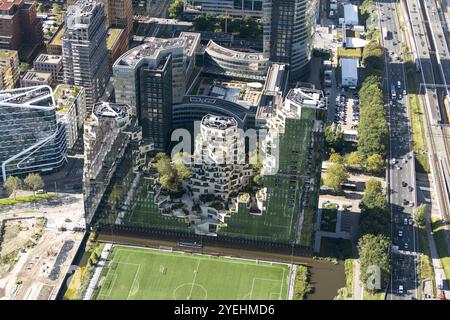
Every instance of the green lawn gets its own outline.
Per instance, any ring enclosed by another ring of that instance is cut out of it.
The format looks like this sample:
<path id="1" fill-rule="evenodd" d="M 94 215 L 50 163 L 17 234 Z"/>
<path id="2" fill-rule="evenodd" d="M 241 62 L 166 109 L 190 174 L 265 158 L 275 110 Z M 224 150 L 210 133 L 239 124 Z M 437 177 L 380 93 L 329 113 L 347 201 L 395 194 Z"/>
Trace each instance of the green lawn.
<path id="1" fill-rule="evenodd" d="M 383 292 L 379 292 L 372 294 L 369 293 L 365 290 L 364 289 L 363 296 L 363 300 L 384 300 L 385 293 Z"/>
<path id="2" fill-rule="evenodd" d="M 19 197 L 13 198 L 0 199 L 0 205 L 12 205 L 20 203 L 31 202 L 44 199 L 48 199 L 56 197 L 57 195 L 53 193 L 48 193 L 46 194 L 40 194 L 36 195 Z"/>
<path id="3" fill-rule="evenodd" d="M 446 239 L 445 234 L 446 230 L 440 218 L 434 217 L 432 219 L 432 226 L 435 240 L 439 256 L 441 259 L 441 263 L 445 273 L 447 279 L 450 279 L 450 255 L 448 252 L 448 244 L 446 243 Z"/>
<path id="4" fill-rule="evenodd" d="M 175 253 L 167 251 L 116 246 L 110 255 L 102 273 L 93 299 L 130 299 L 134 300 L 147 299 L 153 300 L 164 299 L 192 300 L 215 299 L 221 300 L 228 299 L 232 300 L 249 299 L 287 299 L 287 294 L 290 269 L 288 265 L 282 264 L 259 262 L 252 260 L 245 260 L 184 253 Z"/>

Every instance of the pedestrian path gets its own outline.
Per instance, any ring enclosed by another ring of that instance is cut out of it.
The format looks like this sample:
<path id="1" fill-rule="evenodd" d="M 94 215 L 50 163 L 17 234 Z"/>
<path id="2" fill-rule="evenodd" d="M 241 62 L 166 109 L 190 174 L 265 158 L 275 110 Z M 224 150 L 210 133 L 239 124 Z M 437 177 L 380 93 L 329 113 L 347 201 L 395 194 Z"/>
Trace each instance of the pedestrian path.
<path id="1" fill-rule="evenodd" d="M 98 261 L 95 268 L 94 273 L 92 277 L 83 300 L 91 300 L 92 296 L 101 274 L 103 268 L 112 246 L 112 244 L 108 243 L 106 243 L 104 248 Z"/>

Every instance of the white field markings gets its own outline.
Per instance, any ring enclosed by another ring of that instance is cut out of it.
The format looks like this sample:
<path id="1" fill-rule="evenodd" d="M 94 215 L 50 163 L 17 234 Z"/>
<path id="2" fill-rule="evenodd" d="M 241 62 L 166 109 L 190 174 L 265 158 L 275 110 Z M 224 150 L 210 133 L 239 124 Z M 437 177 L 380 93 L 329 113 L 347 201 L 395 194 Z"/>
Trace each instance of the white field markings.
<path id="1" fill-rule="evenodd" d="M 199 266 L 201 261 L 201 259 L 198 259 L 197 266 L 195 270 L 194 271 L 194 277 L 191 287 L 190 292 L 188 298 L 191 299 L 192 292 L 194 287 L 197 275 L 199 270 Z"/>
<path id="2" fill-rule="evenodd" d="M 127 297 L 127 300 L 129 300 L 131 296 L 135 295 L 139 290 L 139 281 L 137 279 L 139 273 L 141 268 L 141 266 L 139 263 L 138 267 L 137 272 L 136 270 L 135 276 L 132 283 L 131 288 L 130 287 L 129 293 Z M 135 291 L 134 289 L 136 285 L 135 283 L 137 283 L 137 288 Z"/>
<path id="3" fill-rule="evenodd" d="M 108 279 L 112 278 L 111 284 L 109 285 L 107 293 L 104 293 L 105 287 L 103 284 L 101 288 L 98 296 L 109 297 L 115 284 L 118 277 L 117 273 L 113 267 L 114 264 L 118 265 L 120 264 L 133 266 L 138 268 L 138 271 L 142 265 L 138 264 L 125 262 L 117 261 L 110 261 L 108 268 L 107 274 L 106 274 L 104 283 L 108 283 Z"/>
<path id="4" fill-rule="evenodd" d="M 283 268 L 283 272 L 282 279 L 275 279 L 261 278 L 255 277 L 253 278 L 251 290 L 250 295 L 250 300 L 256 299 L 253 297 L 255 282 L 258 281 L 264 281 L 271 282 L 269 281 L 276 282 L 280 287 L 280 288 L 279 292 L 269 292 L 269 298 L 272 299 L 270 298 L 274 295 L 278 296 L 278 300 L 282 300 L 282 297 L 281 297 L 283 290 L 283 286 L 285 274 L 285 270 Z M 244 297 L 244 298 L 248 296 L 248 294 Z"/>
<path id="5" fill-rule="evenodd" d="M 202 256 L 198 259 L 206 259 L 226 263 L 246 265 L 256 265 L 259 267 L 271 268 L 276 269 L 281 269 L 285 270 L 285 266 L 289 267 L 289 264 L 285 263 L 277 262 L 262 260 L 258 259 L 259 263 L 256 263 L 256 260 L 253 259 L 227 256 L 218 257 L 210 255 L 204 254 L 195 254 L 198 256 Z M 193 253 L 188 253 L 181 251 L 177 251 L 169 252 L 158 249 L 152 248 L 145 248 L 130 246 L 124 246 L 120 245 L 115 247 L 117 252 L 118 251 L 128 252 L 133 251 L 139 251 L 139 253 L 154 254 L 161 255 L 170 257 L 179 256 L 189 259 L 196 259 L 190 255 Z M 226 261 L 231 260 L 233 261 Z M 241 260 L 242 262 L 238 261 Z"/>

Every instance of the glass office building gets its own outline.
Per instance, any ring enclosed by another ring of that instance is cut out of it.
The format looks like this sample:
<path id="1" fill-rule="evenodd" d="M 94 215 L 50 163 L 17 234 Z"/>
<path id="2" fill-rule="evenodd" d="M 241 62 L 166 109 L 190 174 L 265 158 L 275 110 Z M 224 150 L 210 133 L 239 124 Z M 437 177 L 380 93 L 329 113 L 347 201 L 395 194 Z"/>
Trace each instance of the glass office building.
<path id="1" fill-rule="evenodd" d="M 49 171 L 64 165 L 67 155 L 66 131 L 63 124 L 58 123 L 56 117 L 56 108 L 52 89 L 47 86 L 38 86 L 25 88 L 0 91 L 0 161 L 3 181 L 10 175 L 20 175 L 30 172 Z"/>

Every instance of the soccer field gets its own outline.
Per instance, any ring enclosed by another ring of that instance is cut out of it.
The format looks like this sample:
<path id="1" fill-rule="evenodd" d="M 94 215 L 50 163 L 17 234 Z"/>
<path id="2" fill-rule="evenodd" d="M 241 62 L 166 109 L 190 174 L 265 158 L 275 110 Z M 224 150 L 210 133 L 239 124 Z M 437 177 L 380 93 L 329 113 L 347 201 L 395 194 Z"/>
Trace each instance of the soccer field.
<path id="1" fill-rule="evenodd" d="M 148 249 L 114 246 L 103 269 L 93 299 L 168 299 L 188 300 L 223 299 L 237 300 L 246 299 L 286 299 L 287 295 L 290 270 L 289 265 L 228 258 Z"/>

